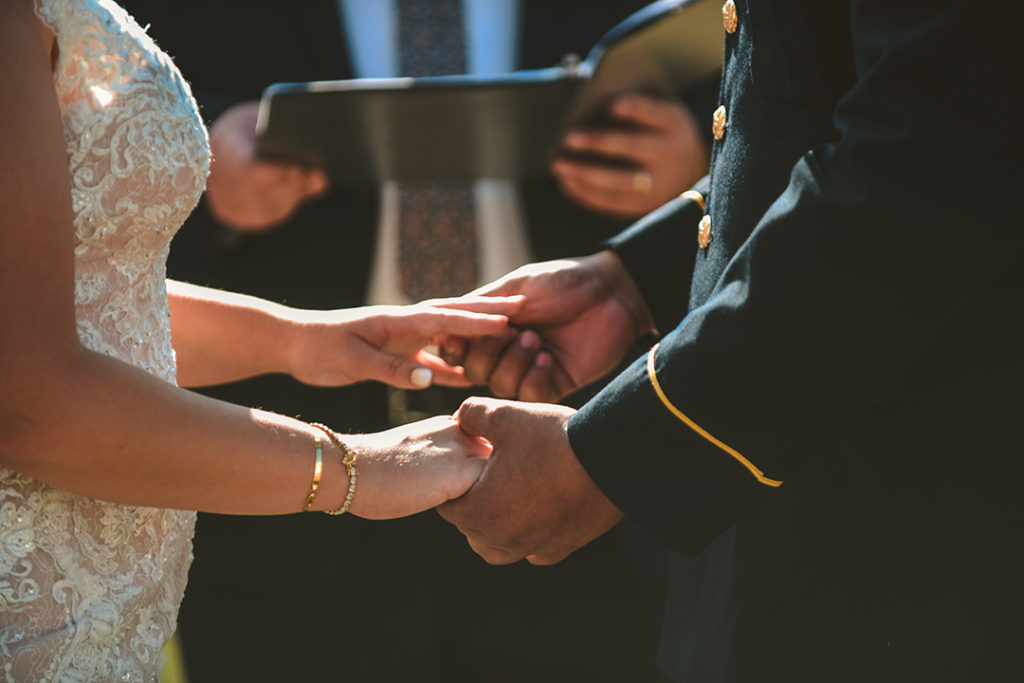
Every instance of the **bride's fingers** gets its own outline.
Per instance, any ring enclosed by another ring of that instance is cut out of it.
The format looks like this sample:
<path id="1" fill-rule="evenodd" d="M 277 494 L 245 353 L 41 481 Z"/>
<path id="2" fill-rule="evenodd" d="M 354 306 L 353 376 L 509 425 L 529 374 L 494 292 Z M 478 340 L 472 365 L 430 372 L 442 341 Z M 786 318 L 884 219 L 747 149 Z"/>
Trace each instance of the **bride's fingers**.
<path id="1" fill-rule="evenodd" d="M 421 383 L 417 381 L 425 375 L 422 371 L 418 377 L 410 376 L 412 386 L 406 388 L 421 389 L 433 385 L 466 388 L 474 385 L 469 381 L 461 367 L 452 366 L 443 360 L 421 349 L 415 356 L 415 360 L 421 365 L 423 372 L 430 372 L 430 383 Z"/>
<path id="2" fill-rule="evenodd" d="M 508 317 L 503 314 L 495 314 L 444 308 L 427 308 L 409 316 L 408 321 L 416 335 L 425 340 L 432 340 L 446 334 L 467 337 L 475 337 L 503 332 L 508 326 Z"/>
<path id="3" fill-rule="evenodd" d="M 525 297 L 521 295 L 499 296 L 465 295 L 465 296 L 424 301 L 423 304 L 433 308 L 439 308 L 511 316 L 520 311 L 525 303 Z"/>
<path id="4" fill-rule="evenodd" d="M 383 351 L 368 343 L 352 350 L 350 359 L 352 366 L 359 368 L 357 380 L 376 380 L 403 389 L 422 389 L 437 383 L 453 386 L 470 386 L 465 380 L 461 369 L 452 367 L 422 349 L 408 357 Z"/>

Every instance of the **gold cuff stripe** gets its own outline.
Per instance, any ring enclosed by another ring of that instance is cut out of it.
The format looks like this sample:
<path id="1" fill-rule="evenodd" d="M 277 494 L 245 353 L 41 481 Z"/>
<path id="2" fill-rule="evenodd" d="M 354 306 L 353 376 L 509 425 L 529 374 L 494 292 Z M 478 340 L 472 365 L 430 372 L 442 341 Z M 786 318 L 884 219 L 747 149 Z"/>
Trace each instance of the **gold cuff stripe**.
<path id="1" fill-rule="evenodd" d="M 701 193 L 694 190 L 688 190 L 679 195 L 682 198 L 691 200 L 698 204 L 702 212 L 706 212 L 706 206 L 704 198 Z"/>
<path id="2" fill-rule="evenodd" d="M 655 344 L 651 349 L 647 358 L 647 372 L 654 390 L 661 401 L 670 412 L 699 435 L 731 456 L 748 470 L 760 483 L 773 487 L 779 487 L 783 482 L 765 477 L 764 473 L 738 452 L 713 436 L 694 422 L 673 405 L 662 389 L 656 375 L 655 364 L 655 354 L 659 345 Z"/>

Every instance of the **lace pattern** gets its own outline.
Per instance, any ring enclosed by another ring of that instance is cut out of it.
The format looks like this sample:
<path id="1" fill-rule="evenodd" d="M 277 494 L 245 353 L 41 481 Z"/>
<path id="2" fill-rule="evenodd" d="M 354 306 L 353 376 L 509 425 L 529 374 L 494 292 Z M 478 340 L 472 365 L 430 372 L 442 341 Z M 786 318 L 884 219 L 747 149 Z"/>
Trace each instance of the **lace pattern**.
<path id="1" fill-rule="evenodd" d="M 60 53 L 53 77 L 61 109 L 70 170 L 75 240 L 75 302 L 79 337 L 87 347 L 127 362 L 173 383 L 175 371 L 164 277 L 167 249 L 172 236 L 199 200 L 209 168 L 209 145 L 189 89 L 169 59 L 119 6 L 107 0 L 35 0 L 36 14 L 55 34 Z M 191 558 L 192 512 L 123 506 L 84 498 L 0 467 L 0 674 L 8 681 L 156 681 L 163 663 L 161 649 L 172 633 Z"/>

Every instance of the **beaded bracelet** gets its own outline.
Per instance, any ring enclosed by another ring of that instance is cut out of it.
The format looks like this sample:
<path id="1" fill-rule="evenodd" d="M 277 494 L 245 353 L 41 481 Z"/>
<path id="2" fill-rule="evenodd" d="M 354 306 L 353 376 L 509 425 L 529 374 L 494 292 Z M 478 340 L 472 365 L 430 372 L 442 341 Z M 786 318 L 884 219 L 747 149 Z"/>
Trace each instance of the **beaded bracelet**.
<path id="1" fill-rule="evenodd" d="M 323 462 L 322 455 L 322 444 L 319 436 L 315 436 L 315 461 L 313 477 L 311 487 L 306 499 L 303 509 L 304 512 L 310 510 L 315 499 L 319 486 L 322 473 L 322 466 Z"/>
<path id="2" fill-rule="evenodd" d="M 345 467 L 349 480 L 349 487 L 344 501 L 340 508 L 333 510 L 324 510 L 325 513 L 331 515 L 340 515 L 347 512 L 352 502 L 355 493 L 358 475 L 358 471 L 356 467 L 356 455 L 340 438 L 335 432 L 325 425 L 318 423 L 310 423 L 310 425 L 321 430 L 341 449 L 343 454 L 342 463 Z"/>

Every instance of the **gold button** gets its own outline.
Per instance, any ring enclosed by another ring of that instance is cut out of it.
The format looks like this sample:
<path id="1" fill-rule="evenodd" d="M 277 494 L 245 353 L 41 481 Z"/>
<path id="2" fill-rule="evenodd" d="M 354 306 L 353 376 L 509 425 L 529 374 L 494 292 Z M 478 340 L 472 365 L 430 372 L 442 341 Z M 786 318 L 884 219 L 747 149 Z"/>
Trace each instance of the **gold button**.
<path id="1" fill-rule="evenodd" d="M 698 236 L 698 245 L 703 249 L 707 248 L 711 240 L 711 218 L 709 214 L 702 217 L 699 223 Z"/>
<path id="2" fill-rule="evenodd" d="M 693 190 L 687 190 L 679 195 L 680 198 L 691 200 L 698 205 L 702 212 L 706 210 L 706 206 L 704 198 L 700 192 Z"/>
<path id="3" fill-rule="evenodd" d="M 727 122 L 727 114 L 725 106 L 720 106 L 713 112 L 713 124 L 712 129 L 713 135 L 716 140 L 721 140 L 723 139 Z"/>
<path id="4" fill-rule="evenodd" d="M 730 34 L 734 33 L 736 31 L 738 24 L 738 19 L 736 7 L 734 0 L 727 0 L 722 7 L 723 24 L 726 32 Z"/>

